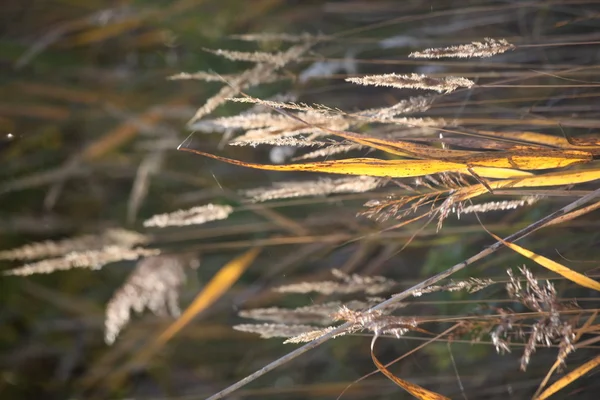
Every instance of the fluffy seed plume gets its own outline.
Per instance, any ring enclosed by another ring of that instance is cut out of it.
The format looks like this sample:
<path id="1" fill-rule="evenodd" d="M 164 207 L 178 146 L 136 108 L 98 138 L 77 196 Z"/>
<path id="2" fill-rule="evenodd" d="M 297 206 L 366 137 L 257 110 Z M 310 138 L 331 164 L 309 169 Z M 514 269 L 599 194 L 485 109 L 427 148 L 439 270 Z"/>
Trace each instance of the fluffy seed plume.
<path id="1" fill-rule="evenodd" d="M 531 310 L 538 313 L 542 316 L 531 325 L 531 330 L 527 333 L 528 337 L 521 360 L 521 370 L 525 371 L 538 345 L 549 347 L 558 342 L 559 348 L 558 361 L 562 364 L 569 353 L 575 350 L 573 343 L 575 336 L 572 325 L 568 322 L 561 319 L 561 311 L 570 307 L 559 302 L 555 287 L 547 280 L 545 286 L 539 282 L 527 268 L 524 266 L 518 269 L 525 278 L 525 285 L 515 276 L 511 270 L 507 270 L 510 280 L 506 287 L 509 295 L 513 300 L 518 301 Z"/>
<path id="2" fill-rule="evenodd" d="M 491 202 L 470 205 L 466 207 L 458 207 L 454 210 L 459 218 L 461 214 L 478 213 L 482 213 L 486 212 L 495 211 L 512 210 L 524 206 L 529 206 L 534 204 L 539 201 L 543 197 L 537 196 L 526 196 L 521 199 L 517 200 L 510 200 Z"/>
<path id="3" fill-rule="evenodd" d="M 473 42 L 470 44 L 466 44 L 441 48 L 432 48 L 409 54 L 409 57 L 416 58 L 424 58 L 433 59 L 449 57 L 456 58 L 487 58 L 510 50 L 514 50 L 517 47 L 502 38 L 498 40 L 490 38 L 485 38 L 483 42 Z"/>
<path id="4" fill-rule="evenodd" d="M 392 335 L 399 337 L 403 335 L 410 330 L 415 328 L 419 325 L 415 318 L 409 318 L 385 315 L 383 311 L 360 311 L 352 310 L 343 305 L 333 316 L 334 321 L 344 321 L 353 324 L 348 330 L 350 332 L 365 330 L 371 331 L 377 335 L 386 334 Z"/>
<path id="5" fill-rule="evenodd" d="M 406 88 L 432 90 L 442 93 L 449 93 L 460 87 L 464 87 L 468 88 L 472 87 L 475 83 L 468 79 L 460 77 L 455 77 L 451 76 L 442 78 L 435 78 L 420 74 L 400 75 L 393 73 L 388 74 L 359 77 L 347 78 L 346 81 L 361 85 L 382 86 L 400 88 Z"/>
<path id="6" fill-rule="evenodd" d="M 207 204 L 207 205 L 196 207 L 186 210 L 179 210 L 172 213 L 161 214 L 155 215 L 144 222 L 144 227 L 157 227 L 161 228 L 169 226 L 182 226 L 203 224 L 210 221 L 226 219 L 233 211 L 232 207 L 227 205 L 223 205 Z"/>
<path id="7" fill-rule="evenodd" d="M 214 73 L 201 71 L 194 73 L 188 73 L 182 72 L 168 77 L 167 80 L 199 80 L 209 82 L 223 82 L 224 79 L 228 81 L 235 77 L 232 75 L 221 75 Z"/>
<path id="8" fill-rule="evenodd" d="M 300 137 L 299 138 L 293 137 L 273 137 L 275 138 L 270 138 L 250 140 L 246 141 L 242 140 L 235 140 L 228 143 L 228 145 L 235 146 L 247 146 L 256 147 L 260 145 L 285 146 L 296 147 L 311 147 L 326 146 L 328 143 L 320 141 L 307 140 L 307 139 Z"/>
<path id="9" fill-rule="evenodd" d="M 230 35 L 231 38 L 243 41 L 254 41 L 258 42 L 269 41 L 296 42 L 305 42 L 311 40 L 313 41 L 318 40 L 322 40 L 328 37 L 324 35 L 312 35 L 308 33 L 297 34 L 277 33 L 251 33 L 253 34 L 248 34 Z"/>
<path id="10" fill-rule="evenodd" d="M 332 331 L 338 327 L 330 326 L 323 329 L 314 330 L 302 333 L 296 336 L 291 337 L 283 342 L 284 344 L 305 343 L 310 342 Z M 334 338 L 345 335 L 348 332 L 343 332 L 332 337 Z"/>
<path id="11" fill-rule="evenodd" d="M 270 188 L 259 188 L 247 190 L 242 192 L 245 197 L 249 197 L 254 202 L 259 202 L 276 199 L 310 196 L 322 196 L 334 193 L 358 193 L 370 191 L 386 183 L 384 179 L 365 176 L 357 176 L 359 177 L 341 178 L 337 179 L 323 178 L 317 181 L 295 182 L 284 182 L 278 183 Z"/>
<path id="12" fill-rule="evenodd" d="M 325 113 L 344 113 L 338 109 L 334 109 L 322 104 L 308 104 L 300 102 L 285 102 L 270 100 L 264 100 L 248 96 L 244 97 L 229 98 L 226 100 L 233 102 L 258 104 L 267 107 L 287 109 L 301 111 L 308 111 Z"/>
<path id="13" fill-rule="evenodd" d="M 419 112 L 423 112 L 428 110 L 433 102 L 434 98 L 432 97 L 419 96 L 415 97 L 412 97 L 408 99 L 402 100 L 396 104 L 390 107 L 379 108 L 364 110 L 354 115 L 356 116 L 380 119 L 388 119 L 393 118 L 398 115 Z"/>
<path id="14" fill-rule="evenodd" d="M 315 304 L 292 309 L 276 307 L 251 309 L 238 312 L 240 317 L 263 321 L 268 321 L 276 323 L 293 324 L 309 324 L 330 325 L 333 321 L 332 316 L 337 313 L 342 305 L 341 301 L 335 301 L 322 304 Z M 381 302 L 383 299 L 378 298 L 365 301 L 352 300 L 342 304 L 349 309 L 358 311 L 367 309 Z M 394 309 L 406 306 L 406 303 L 398 303 L 387 309 Z"/>
<path id="15" fill-rule="evenodd" d="M 285 52 L 272 53 L 262 52 L 246 52 L 226 50 L 221 49 L 215 50 L 205 49 L 205 50 L 230 60 L 239 61 L 245 61 L 259 63 L 272 64 L 280 67 L 289 62 L 289 60 Z"/>
<path id="16" fill-rule="evenodd" d="M 308 325 L 297 325 L 275 324 L 242 324 L 233 326 L 233 329 L 244 332 L 260 334 L 260 338 L 288 337 L 292 337 L 320 329 L 320 327 Z"/>
<path id="17" fill-rule="evenodd" d="M 30 260 L 50 257 L 54 257 L 76 251 L 100 249 L 105 246 L 116 245 L 127 248 L 140 244 L 144 244 L 148 240 L 146 236 L 136 232 L 117 228 L 109 229 L 97 235 L 86 235 L 55 241 L 45 241 L 30 244 L 17 248 L 0 252 L 0 260 Z"/>
<path id="18" fill-rule="evenodd" d="M 179 302 L 179 291 L 186 279 L 183 264 L 179 258 L 171 256 L 157 256 L 145 258 L 139 261 L 136 267 L 124 283 L 115 293 L 107 305 L 105 323 L 105 342 L 109 345 L 113 343 L 118 335 L 130 320 L 132 310 L 140 314 L 146 308 L 158 316 L 169 316 L 177 317 L 180 313 Z"/>
<path id="19" fill-rule="evenodd" d="M 160 250 L 154 249 L 135 248 L 131 249 L 118 246 L 107 246 L 100 250 L 93 250 L 67 253 L 64 257 L 48 259 L 29 264 L 10 270 L 4 272 L 5 275 L 9 275 L 26 276 L 34 274 L 46 274 L 61 270 L 67 270 L 75 268 L 84 268 L 99 269 L 107 264 L 123 260 L 135 260 L 141 257 L 146 257 L 160 254 Z"/>
<path id="20" fill-rule="evenodd" d="M 257 85 L 263 82 L 272 80 L 275 72 L 284 65 L 297 59 L 313 45 L 312 40 L 292 46 L 284 52 L 279 54 L 277 63 L 260 63 L 238 75 L 233 79 L 216 94 L 206 101 L 204 105 L 198 109 L 192 119 L 188 122 L 188 126 L 192 125 L 197 121 L 215 110 L 217 107 L 225 102 L 227 98 L 235 97 L 240 91 Z"/>
<path id="21" fill-rule="evenodd" d="M 464 290 L 470 293 L 474 293 L 481 290 L 496 282 L 490 279 L 471 278 L 464 281 L 452 281 L 446 285 L 436 285 L 430 286 L 420 290 L 412 292 L 414 297 L 419 297 L 424 294 L 436 292 L 441 291 L 448 291 L 450 292 Z"/>
<path id="22" fill-rule="evenodd" d="M 332 270 L 332 272 L 337 281 L 305 282 L 281 286 L 274 289 L 276 292 L 285 293 L 306 293 L 315 292 L 328 295 L 336 293 L 341 294 L 345 294 L 363 292 L 369 294 L 376 294 L 388 291 L 397 284 L 396 282 L 380 276 L 368 277 L 364 277 L 356 274 L 348 275 L 336 269 Z"/>
<path id="23" fill-rule="evenodd" d="M 357 144 L 335 144 L 330 146 L 310 152 L 298 157 L 293 158 L 292 161 L 296 161 L 316 158 L 321 157 L 325 157 L 338 154 L 345 153 L 355 150 L 359 150 L 364 148 L 364 146 Z"/>

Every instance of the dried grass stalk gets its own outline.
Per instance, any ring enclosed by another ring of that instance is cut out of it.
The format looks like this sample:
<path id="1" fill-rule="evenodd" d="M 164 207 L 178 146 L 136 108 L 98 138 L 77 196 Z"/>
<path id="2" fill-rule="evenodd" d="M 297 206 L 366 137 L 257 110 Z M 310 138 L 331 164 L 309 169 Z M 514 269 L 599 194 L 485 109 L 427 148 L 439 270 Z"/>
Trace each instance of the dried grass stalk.
<path id="1" fill-rule="evenodd" d="M 279 67 L 283 66 L 289 62 L 289 59 L 286 52 L 271 53 L 263 52 L 245 52 L 228 50 L 218 49 L 219 50 L 204 49 L 207 51 L 230 60 L 237 61 L 243 61 L 259 63 L 272 64 Z"/>
<path id="2" fill-rule="evenodd" d="M 277 64 L 269 63 L 260 63 L 250 69 L 245 71 L 232 80 L 228 81 L 228 85 L 224 86 L 218 93 L 209 99 L 203 106 L 198 109 L 193 117 L 187 124 L 190 125 L 207 115 L 225 102 L 227 98 L 235 97 L 240 91 L 272 79 L 275 71 L 284 65 L 297 59 L 312 46 L 313 41 L 304 43 L 293 46 L 279 55 Z"/>
<path id="3" fill-rule="evenodd" d="M 336 269 L 331 271 L 338 281 L 303 282 L 299 283 L 281 286 L 274 289 L 276 292 L 285 293 L 306 293 L 315 292 L 328 295 L 336 293 L 343 294 L 362 292 L 369 294 L 378 294 L 388 291 L 397 284 L 396 282 L 380 276 L 368 277 L 364 277 L 356 274 L 348 275 Z"/>
<path id="4" fill-rule="evenodd" d="M 325 146 L 329 143 L 325 142 L 312 140 L 308 140 L 304 138 L 288 137 L 276 137 L 272 138 L 268 138 L 251 140 L 247 141 L 241 140 L 235 140 L 228 143 L 228 145 L 235 146 L 247 146 L 256 147 L 260 145 L 284 146 L 297 147 L 310 147 Z"/>
<path id="5" fill-rule="evenodd" d="M 210 221 L 226 219 L 233 211 L 232 207 L 227 205 L 223 205 L 207 204 L 207 205 L 196 207 L 186 210 L 179 210 L 172 213 L 161 214 L 155 215 L 144 222 L 144 227 L 159 227 L 161 228 L 169 226 L 182 226 L 203 224 Z"/>
<path id="6" fill-rule="evenodd" d="M 314 330 L 302 333 L 298 335 L 291 337 L 283 342 L 285 344 L 303 343 L 310 342 L 332 331 L 338 327 L 330 326 L 325 328 L 321 329 Z M 342 336 L 346 334 L 346 331 L 337 335 L 333 336 L 333 338 L 338 338 L 336 337 Z"/>
<path id="7" fill-rule="evenodd" d="M 438 285 L 430 286 L 418 291 L 413 292 L 413 297 L 419 297 L 424 294 L 436 292 L 441 291 L 448 291 L 450 292 L 464 290 L 470 293 L 474 293 L 479 291 L 495 283 L 492 279 L 469 278 L 468 280 L 462 281 L 452 281 L 446 285 Z"/>
<path id="8" fill-rule="evenodd" d="M 222 75 L 211 72 L 199 71 L 195 73 L 188 73 L 182 72 L 168 77 L 167 80 L 199 80 L 207 82 L 218 82 L 229 81 L 235 79 L 236 75 Z"/>
<path id="9" fill-rule="evenodd" d="M 478 213 L 483 213 L 493 211 L 499 211 L 516 209 L 520 207 L 533 205 L 539 201 L 543 197 L 539 196 L 526 196 L 521 199 L 517 200 L 508 200 L 502 201 L 488 202 L 480 204 L 475 204 L 460 208 L 456 208 L 456 213 L 459 218 L 461 214 Z"/>
<path id="10" fill-rule="evenodd" d="M 337 179 L 323 178 L 317 181 L 295 182 L 280 182 L 269 188 L 258 188 L 246 190 L 241 193 L 243 196 L 248 197 L 254 202 L 260 202 L 269 200 L 310 196 L 322 196 L 334 193 L 356 193 L 367 192 L 383 185 L 387 181 L 384 179 L 365 176 L 359 176 L 357 177 L 341 178 Z"/>
<path id="11" fill-rule="evenodd" d="M 569 353 L 575 350 L 573 343 L 575 336 L 572 325 L 567 321 L 561 320 L 561 311 L 574 307 L 559 303 L 556 290 L 550 281 L 546 281 L 545 285 L 541 285 L 529 270 L 524 266 L 519 269 L 525 280 L 525 285 L 523 286 L 521 279 L 515 276 L 511 270 L 507 270 L 510 280 L 507 284 L 507 292 L 511 298 L 521 303 L 531 310 L 538 313 L 542 316 L 532 324 L 530 332 L 526 333 L 520 332 L 520 336 L 528 336 L 521 361 L 521 370 L 525 371 L 538 345 L 550 347 L 555 343 L 559 342 L 559 353 L 557 359 L 563 364 L 566 357 Z M 510 328 L 501 326 L 491 335 L 492 339 L 496 344 L 497 350 L 506 350 L 502 338 L 507 336 Z"/>
<path id="12" fill-rule="evenodd" d="M 375 311 L 358 311 L 349 309 L 343 305 L 333 317 L 335 321 L 343 321 L 351 323 L 352 325 L 347 332 L 354 332 L 364 330 L 371 331 L 377 335 L 383 335 L 388 334 L 400 337 L 410 330 L 417 327 L 418 323 L 416 319 L 411 317 L 401 317 L 386 315 L 383 310 Z"/>
<path id="13" fill-rule="evenodd" d="M 238 315 L 242 317 L 257 320 L 289 324 L 309 324 L 330 325 L 333 321 L 333 315 L 336 314 L 342 305 L 352 310 L 365 310 L 381 302 L 383 299 L 378 298 L 365 301 L 351 300 L 343 304 L 339 301 L 330 302 L 322 304 L 316 304 L 292 309 L 276 307 L 252 309 L 241 311 Z M 393 309 L 403 307 L 407 304 L 394 304 Z"/>
<path id="14" fill-rule="evenodd" d="M 292 161 L 297 161 L 316 158 L 321 157 L 327 157 L 333 155 L 344 153 L 355 150 L 360 150 L 366 147 L 358 144 L 335 144 L 330 146 L 310 152 L 298 157 L 293 158 Z"/>
<path id="15" fill-rule="evenodd" d="M 0 260 L 30 260 L 50 257 L 54 257 L 75 251 L 99 249 L 105 246 L 116 245 L 127 248 L 146 243 L 148 240 L 147 236 L 136 232 L 118 228 L 109 229 L 98 235 L 84 235 L 57 241 L 45 241 L 30 244 L 17 248 L 0 252 Z"/>
<path id="16" fill-rule="evenodd" d="M 379 108 L 364 110 L 359 112 L 354 116 L 378 119 L 390 119 L 401 114 L 407 114 L 427 111 L 431 106 L 434 100 L 434 97 L 417 96 L 418 97 L 412 97 L 408 99 L 402 100 L 396 104 L 390 107 Z"/>
<path id="17" fill-rule="evenodd" d="M 393 73 L 388 74 L 365 76 L 361 77 L 347 78 L 346 81 L 362 85 L 379 86 L 383 86 L 399 88 L 406 88 L 432 90 L 442 93 L 449 93 L 460 87 L 464 87 L 468 88 L 472 87 L 475 83 L 468 79 L 460 77 L 454 77 L 434 78 L 421 74 L 400 75 Z"/>
<path id="18" fill-rule="evenodd" d="M 316 326 L 306 325 L 297 325 L 275 324 L 242 324 L 233 326 L 233 329 L 244 332 L 260 334 L 260 338 L 289 337 L 293 337 L 308 332 L 316 330 L 321 328 Z"/>
<path id="19" fill-rule="evenodd" d="M 301 42 L 322 40 L 328 37 L 324 35 L 312 35 L 308 33 L 297 34 L 279 33 L 253 33 L 251 34 L 247 34 L 231 35 L 230 37 L 234 39 L 245 41 L 254 41 L 258 42 L 265 41 L 296 42 Z"/>
<path id="20" fill-rule="evenodd" d="M 136 267 L 124 283 L 115 293 L 107 305 L 105 323 L 105 342 L 109 345 L 113 343 L 118 335 L 130 320 L 132 310 L 140 313 L 146 308 L 158 316 L 169 316 L 177 317 L 180 313 L 179 302 L 179 291 L 186 279 L 183 263 L 178 257 L 170 256 L 156 256 L 145 258 L 139 261 Z"/>
<path id="21" fill-rule="evenodd" d="M 327 114 L 330 113 L 337 113 L 344 114 L 341 110 L 332 108 L 322 104 L 308 104 L 300 102 L 287 102 L 268 100 L 264 100 L 248 96 L 246 97 L 229 98 L 228 101 L 242 103 L 247 103 L 258 104 L 266 107 L 286 109 L 301 111 L 309 111 Z"/>
<path id="22" fill-rule="evenodd" d="M 46 274 L 61 270 L 68 270 L 74 268 L 82 268 L 99 269 L 105 265 L 111 263 L 124 260 L 135 260 L 141 257 L 146 257 L 160 254 L 160 250 L 154 249 L 135 248 L 131 249 L 112 245 L 114 246 L 107 246 L 100 250 L 93 250 L 73 252 L 69 253 L 62 257 L 49 259 L 29 264 L 10 270 L 4 272 L 5 275 L 11 275 L 26 276 L 34 274 Z"/>
<path id="23" fill-rule="evenodd" d="M 490 38 L 485 38 L 483 42 L 473 42 L 470 44 L 466 44 L 441 48 L 432 48 L 417 52 L 410 53 L 408 57 L 415 58 L 420 58 L 435 59 L 447 57 L 458 58 L 487 58 L 510 50 L 514 50 L 517 47 L 502 38 L 498 40 Z"/>

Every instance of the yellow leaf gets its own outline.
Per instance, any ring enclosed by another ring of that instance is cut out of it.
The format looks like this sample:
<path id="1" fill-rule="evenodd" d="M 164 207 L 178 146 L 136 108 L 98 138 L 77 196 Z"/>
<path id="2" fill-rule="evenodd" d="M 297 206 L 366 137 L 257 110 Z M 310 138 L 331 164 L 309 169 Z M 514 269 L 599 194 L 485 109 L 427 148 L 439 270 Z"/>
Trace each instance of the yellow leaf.
<path id="1" fill-rule="evenodd" d="M 600 143 L 596 140 L 596 141 L 589 140 L 589 144 L 584 145 L 575 143 L 569 143 L 564 137 L 549 135 L 541 133 L 524 131 L 506 132 L 484 131 L 476 131 L 479 133 L 493 137 L 513 139 L 520 140 L 532 143 L 563 148 L 586 150 L 594 150 L 600 147 Z"/>
<path id="2" fill-rule="evenodd" d="M 600 365 L 600 355 L 582 365 L 577 368 L 561 378 L 545 390 L 536 400 L 542 400 L 546 399 L 555 393 L 571 383 L 575 381 L 587 373 L 594 368 Z"/>
<path id="3" fill-rule="evenodd" d="M 381 372 L 389 379 L 412 395 L 418 399 L 425 400 L 442 400 L 446 399 L 449 400 L 449 398 L 437 393 L 428 390 L 418 385 L 402 379 L 397 377 L 386 368 L 377 358 L 374 353 L 372 344 L 371 355 L 372 359 L 377 368 Z"/>
<path id="4" fill-rule="evenodd" d="M 492 190 L 531 187 L 540 187 L 573 184 L 588 182 L 600 179 L 600 169 L 591 169 L 589 170 L 580 170 L 551 173 L 540 175 L 490 182 L 489 185 Z M 473 198 L 488 192 L 487 188 L 481 184 L 477 184 L 458 190 L 455 194 L 458 201 L 462 201 Z"/>
<path id="5" fill-rule="evenodd" d="M 155 344 L 162 344 L 166 342 L 184 327 L 197 315 L 206 309 L 225 293 L 239 278 L 260 252 L 260 248 L 255 248 L 234 259 L 221 268 L 213 278 L 209 281 L 205 287 L 196 297 L 179 318 L 174 322 L 156 339 Z"/>
<path id="6" fill-rule="evenodd" d="M 193 301 L 186 309 L 180 317 L 169 326 L 158 336 L 146 346 L 145 346 L 126 363 L 115 369 L 106 379 L 112 383 L 113 387 L 117 387 L 121 385 L 126 378 L 127 373 L 130 369 L 141 365 L 145 365 L 152 356 L 168 341 L 188 324 L 200 313 L 206 309 L 225 293 L 239 278 L 242 274 L 250 265 L 260 252 L 260 248 L 255 248 L 248 251 L 242 255 L 232 260 L 220 269 Z"/>
<path id="7" fill-rule="evenodd" d="M 137 356 L 133 359 L 138 362 L 143 362 L 147 360 L 161 347 L 182 329 L 193 320 L 193 318 L 206 309 L 225 293 L 239 278 L 260 252 L 260 248 L 255 248 L 248 251 L 242 255 L 232 260 L 220 269 L 193 301 L 186 309 L 181 316 L 168 327 L 147 347 Z"/>
<path id="8" fill-rule="evenodd" d="M 256 169 L 278 171 L 299 171 L 320 172 L 351 175 L 362 175 L 397 178 L 421 176 L 444 172 L 458 172 L 469 174 L 466 164 L 433 160 L 385 160 L 370 158 L 358 158 L 297 164 L 281 165 L 257 164 L 221 157 L 187 148 L 180 148 L 180 150 L 194 153 L 232 164 Z M 485 178 L 499 178 L 525 176 L 532 174 L 516 170 L 500 168 L 473 167 L 474 172 Z"/>
<path id="9" fill-rule="evenodd" d="M 474 166 L 481 166 L 501 168 L 514 168 L 524 170 L 535 170 L 560 168 L 579 163 L 591 162 L 593 158 L 589 152 L 573 150 L 536 150 L 534 151 L 508 151 L 475 155 L 453 159 L 456 162 L 462 162 Z"/>
<path id="10" fill-rule="evenodd" d="M 581 286 L 600 291 L 600 283 L 588 277 L 545 257 L 532 252 L 531 251 L 513 243 L 507 242 L 495 235 L 490 233 L 494 238 L 518 253 L 534 261 L 544 267 L 580 285 Z"/>

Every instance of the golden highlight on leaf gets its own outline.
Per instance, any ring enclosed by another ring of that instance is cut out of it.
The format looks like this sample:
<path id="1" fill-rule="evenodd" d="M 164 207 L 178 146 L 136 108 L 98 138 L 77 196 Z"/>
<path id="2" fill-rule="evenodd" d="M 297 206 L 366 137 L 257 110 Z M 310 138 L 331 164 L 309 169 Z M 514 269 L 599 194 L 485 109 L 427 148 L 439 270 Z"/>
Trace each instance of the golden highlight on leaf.
<path id="1" fill-rule="evenodd" d="M 358 158 L 297 164 L 279 165 L 260 164 L 250 163 L 218 156 L 187 148 L 180 148 L 180 150 L 197 154 L 232 164 L 256 169 L 276 171 L 298 171 L 319 172 L 350 175 L 360 175 L 397 178 L 414 177 L 445 172 L 455 172 L 468 173 L 468 166 L 464 164 L 434 160 L 384 160 L 372 158 Z M 484 167 L 473 167 L 472 169 L 479 175 L 486 178 L 503 178 L 531 175 L 526 172 L 516 170 Z"/>
<path id="2" fill-rule="evenodd" d="M 162 344 L 168 341 L 197 315 L 203 311 L 216 301 L 220 297 L 234 284 L 257 256 L 260 252 L 260 248 L 253 248 L 242 255 L 234 259 L 221 268 L 213 278 L 208 282 L 203 291 L 198 294 L 192 303 L 175 322 L 168 327 L 156 340 L 156 344 Z"/>
<path id="3" fill-rule="evenodd" d="M 538 397 L 536 397 L 536 400 L 542 400 L 546 399 L 558 391 L 580 378 L 587 373 L 593 369 L 600 365 L 600 354 L 593 359 L 582 365 L 577 368 L 561 378 L 549 387 Z"/>
<path id="4" fill-rule="evenodd" d="M 507 132 L 501 132 L 480 130 L 476 132 L 495 138 L 500 138 L 513 139 L 547 146 L 551 146 L 563 149 L 574 149 L 592 152 L 600 147 L 600 144 L 592 142 L 588 145 L 582 145 L 575 143 L 570 143 L 563 137 L 534 132 L 523 131 Z"/>
<path id="5" fill-rule="evenodd" d="M 261 248 L 253 248 L 242 255 L 232 260 L 220 269 L 182 314 L 181 316 L 168 327 L 147 347 L 134 359 L 137 361 L 144 361 L 148 359 L 168 341 L 173 337 L 199 314 L 205 310 L 225 293 L 239 278 L 259 254 Z"/>
<path id="6" fill-rule="evenodd" d="M 530 187 L 541 187 L 583 183 L 600 179 L 600 169 L 592 169 L 588 170 L 580 170 L 551 173 L 540 175 L 490 182 L 489 185 L 492 190 L 501 189 L 506 189 Z M 457 200 L 462 201 L 473 198 L 488 192 L 487 188 L 482 183 L 461 189 L 456 194 Z"/>
<path id="7" fill-rule="evenodd" d="M 590 278 L 543 256 L 539 255 L 513 243 L 507 242 L 495 235 L 490 233 L 494 238 L 518 253 L 534 261 L 544 267 L 564 277 L 581 286 L 600 291 L 600 283 Z"/>

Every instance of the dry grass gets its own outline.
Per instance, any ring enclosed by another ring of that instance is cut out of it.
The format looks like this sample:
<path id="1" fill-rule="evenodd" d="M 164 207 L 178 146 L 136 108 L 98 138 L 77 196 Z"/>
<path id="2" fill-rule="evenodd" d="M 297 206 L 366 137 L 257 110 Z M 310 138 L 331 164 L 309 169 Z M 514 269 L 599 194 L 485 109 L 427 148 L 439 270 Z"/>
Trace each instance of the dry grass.
<path id="1" fill-rule="evenodd" d="M 38 260 L 5 270 L 3 275 L 31 275 L 83 267 L 96 269 L 115 262 L 141 260 L 106 304 L 103 339 L 113 348 L 78 380 L 79 393 L 101 397 L 118 393 L 140 367 L 152 371 L 166 342 L 211 336 L 210 329 L 189 327 L 191 320 L 232 314 L 232 302 L 244 324 L 222 319 L 211 340 L 233 337 L 231 357 L 244 358 L 234 347 L 258 334 L 262 338 L 285 338 L 284 344 L 306 343 L 281 358 L 260 353 L 259 363 L 243 364 L 235 373 L 218 375 L 223 367 L 209 361 L 198 375 L 227 387 L 209 399 L 222 398 L 254 381 L 278 368 L 333 338 L 341 356 L 373 363 L 377 371 L 416 398 L 475 398 L 489 388 L 491 397 L 503 397 L 507 381 L 517 397 L 545 398 L 548 393 L 582 382 L 579 391 L 594 384 L 581 378 L 598 364 L 587 363 L 598 339 L 597 275 L 595 269 L 600 181 L 597 92 L 593 34 L 578 20 L 540 21 L 544 35 L 508 35 L 521 8 L 509 4 L 403 15 L 332 34 L 255 33 L 231 36 L 245 43 L 242 49 L 218 49 L 206 51 L 223 65 L 234 65 L 224 71 L 170 73 L 169 81 L 203 81 L 223 85 L 194 111 L 182 106 L 189 96 L 124 120 L 125 126 L 86 146 L 86 151 L 53 171 L 34 174 L 5 184 L 3 194 L 41 185 L 51 185 L 45 204 L 55 204 L 65 183 L 114 148 L 145 131 L 153 142 L 160 134 L 165 141 L 149 150 L 135 170 L 128 206 L 129 221 L 147 213 L 139 232 L 113 229 L 59 240 L 38 242 L 0 252 L 0 260 Z M 166 186 L 175 180 L 204 188 L 203 192 L 175 193 L 165 207 L 143 211 L 159 176 Z M 178 147 L 179 151 L 168 157 L 189 162 L 184 172 L 166 170 L 164 158 L 179 133 L 160 124 L 175 114 L 191 133 Z M 139 348 L 127 339 L 139 337 L 140 321 L 132 321 L 132 310 L 140 314 L 146 309 L 160 319 L 175 318 L 165 329 L 155 326 Z M 231 261 L 216 260 L 202 278 L 212 277 L 204 287 L 189 289 L 188 277 L 196 273 L 198 254 L 210 258 L 212 253 L 225 254 Z M 395 340 L 423 342 L 385 366 L 378 358 L 375 343 L 393 350 Z M 409 355 L 425 363 L 423 375 L 410 367 L 393 373 L 390 365 Z M 451 365 L 450 385 L 420 378 L 444 373 Z M 487 15 L 502 39 L 493 39 L 481 17 Z M 331 3 L 329 13 L 349 13 L 342 3 Z M 363 368 L 344 375 L 346 380 L 369 374 Z M 95 35 L 73 37 L 76 43 L 99 40 Z M 178 303 L 190 302 L 190 291 L 198 293 L 182 314 Z M 380 380 L 378 398 L 385 398 L 385 383 Z M 488 349 L 484 356 L 472 350 L 480 345 Z M 450 347 L 468 343 L 460 354 Z M 323 359 L 329 369 L 335 369 L 332 359 Z M 364 336 L 371 338 L 371 348 L 360 340 Z M 560 33 L 563 26 L 573 27 L 572 33 Z M 28 63 L 31 53 L 18 62 Z"/>

